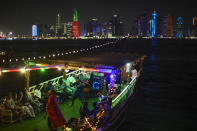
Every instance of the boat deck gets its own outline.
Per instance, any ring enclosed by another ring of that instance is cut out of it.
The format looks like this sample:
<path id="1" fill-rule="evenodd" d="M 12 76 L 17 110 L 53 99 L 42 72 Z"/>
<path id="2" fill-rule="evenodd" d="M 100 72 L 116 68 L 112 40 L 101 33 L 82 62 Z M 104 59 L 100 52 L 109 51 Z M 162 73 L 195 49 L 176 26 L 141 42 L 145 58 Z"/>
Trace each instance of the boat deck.
<path id="1" fill-rule="evenodd" d="M 35 131 L 33 130 L 42 131 L 49 131 L 47 124 L 47 118 L 43 118 L 44 112 L 42 112 L 38 114 L 37 113 L 36 118 L 33 118 L 25 120 L 21 123 L 6 124 L 0 123 L 1 131 Z M 78 99 L 76 99 L 74 105 L 72 106 L 68 106 L 71 104 L 71 100 L 68 101 L 63 104 L 60 104 L 60 107 L 67 122 L 68 120 L 69 122 L 70 118 L 79 118 L 79 110 L 82 105 L 81 101 Z M 92 106 L 92 104 L 94 101 L 98 101 L 98 98 L 90 98 L 88 99 L 87 99 L 89 106 L 88 104 L 90 111 L 93 107 Z M 63 131 L 63 129 L 61 130 Z"/>

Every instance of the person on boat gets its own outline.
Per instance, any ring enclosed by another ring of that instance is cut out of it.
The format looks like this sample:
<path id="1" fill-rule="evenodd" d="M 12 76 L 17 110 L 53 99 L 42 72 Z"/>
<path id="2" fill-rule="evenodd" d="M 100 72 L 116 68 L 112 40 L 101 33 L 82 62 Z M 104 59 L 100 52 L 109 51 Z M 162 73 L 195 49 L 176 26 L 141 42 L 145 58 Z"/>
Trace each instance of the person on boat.
<path id="1" fill-rule="evenodd" d="M 76 80 L 71 77 L 72 78 L 68 79 L 70 77 L 64 76 L 65 77 L 61 80 L 63 80 L 63 84 L 65 85 L 66 89 L 65 91 L 70 94 L 70 93 L 73 94 L 74 94 L 74 93 L 76 90 L 77 89 L 73 87 L 73 86 L 76 81 Z"/>
<path id="2" fill-rule="evenodd" d="M 75 105 L 74 104 L 75 99 L 78 97 L 79 97 L 79 98 L 83 103 L 84 97 L 84 93 L 83 89 L 84 87 L 84 83 L 80 82 L 78 78 L 76 82 L 75 85 L 76 83 L 76 88 L 77 88 L 75 92 L 74 93 L 72 101 L 72 105 L 71 106 Z"/>
<path id="3" fill-rule="evenodd" d="M 97 95 L 99 99 L 100 103 L 102 100 L 105 96 L 99 92 L 98 91 Z"/>
<path id="4" fill-rule="evenodd" d="M 40 100 L 41 98 L 41 89 L 40 91 L 41 86 L 39 85 L 37 85 L 35 91 L 34 92 L 34 96 Z"/>
<path id="5" fill-rule="evenodd" d="M 19 109 L 23 110 L 23 114 L 24 113 L 23 115 L 26 115 L 26 114 L 30 116 L 31 117 L 35 118 L 35 116 L 34 111 L 32 114 L 31 112 L 27 106 L 24 106 L 20 104 L 20 98 L 19 100 L 18 95 L 19 94 L 15 93 L 14 101 L 17 109 Z"/>
<path id="6" fill-rule="evenodd" d="M 19 91 L 19 96 L 20 94 L 18 101 L 18 105 L 23 106 L 26 108 L 28 108 L 27 111 L 27 112 L 31 117 L 35 117 L 35 113 L 33 108 L 27 100 L 26 97 L 24 97 L 22 90 L 20 93 Z M 30 114 L 29 112 L 30 110 Z"/>
<path id="7" fill-rule="evenodd" d="M 71 83 L 75 83 L 76 81 L 75 77 L 74 76 L 74 75 L 69 76 L 71 77 L 67 77 L 67 80 Z"/>
<path id="8" fill-rule="evenodd" d="M 54 87 L 52 81 L 49 81 L 46 88 L 47 93 L 49 92 L 47 91 L 54 90 Z"/>
<path id="9" fill-rule="evenodd" d="M 43 88 L 42 86 L 41 92 L 42 96 L 44 96 L 48 94 L 47 89 L 47 83 L 44 83 Z"/>
<path id="10" fill-rule="evenodd" d="M 40 102 L 38 100 L 34 100 L 31 94 L 28 89 L 25 89 L 25 93 L 26 101 L 30 103 L 33 107 L 35 110 L 35 111 L 40 112 Z"/>
<path id="11" fill-rule="evenodd" d="M 136 77 L 137 77 L 138 74 L 136 69 L 134 69 L 136 68 L 132 69 L 131 73 L 132 72 L 131 80 L 132 78 L 132 80 Z"/>
<path id="12" fill-rule="evenodd" d="M 83 102 L 83 104 L 80 108 L 80 122 L 83 123 L 84 122 L 84 118 L 89 116 L 91 113 L 88 107 L 88 102 Z"/>
<path id="13" fill-rule="evenodd" d="M 48 92 L 49 96 L 48 101 L 46 109 L 46 111 L 48 115 L 48 127 L 49 127 L 51 131 L 55 131 L 57 128 L 62 127 L 64 126 L 66 121 L 62 113 L 58 103 L 57 100 L 56 96 L 55 95 L 55 91 L 53 90 L 51 90 Z"/>

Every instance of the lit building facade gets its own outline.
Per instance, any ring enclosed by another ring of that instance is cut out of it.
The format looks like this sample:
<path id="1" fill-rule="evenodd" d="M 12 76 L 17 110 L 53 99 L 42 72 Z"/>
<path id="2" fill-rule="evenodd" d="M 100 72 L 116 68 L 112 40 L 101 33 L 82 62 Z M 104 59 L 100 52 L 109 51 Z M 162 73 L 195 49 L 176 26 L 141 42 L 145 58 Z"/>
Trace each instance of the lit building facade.
<path id="1" fill-rule="evenodd" d="M 193 17 L 192 25 L 191 36 L 193 37 L 197 37 L 197 17 Z"/>
<path id="2" fill-rule="evenodd" d="M 176 36 L 177 38 L 181 38 L 184 37 L 184 31 L 183 18 L 182 17 L 178 17 L 177 19 L 176 28 Z"/>
<path id="3" fill-rule="evenodd" d="M 57 14 L 56 23 L 55 34 L 57 37 L 62 36 L 63 36 L 64 31 L 63 26 L 63 24 L 61 18 L 61 14 L 59 13 Z"/>
<path id="4" fill-rule="evenodd" d="M 148 21 L 147 14 L 143 14 L 141 15 L 140 15 L 137 21 L 137 25 L 138 29 L 137 27 L 138 36 L 141 37 L 146 37 L 147 35 L 148 25 Z"/>
<path id="5" fill-rule="evenodd" d="M 73 37 L 72 26 L 72 22 L 67 22 L 66 25 L 66 36 L 69 38 Z"/>
<path id="6" fill-rule="evenodd" d="M 107 22 L 103 22 L 101 25 L 101 36 L 104 37 L 108 37 L 108 23 Z"/>
<path id="7" fill-rule="evenodd" d="M 173 25 L 172 20 L 172 15 L 170 14 L 167 15 L 169 16 L 165 16 L 161 18 L 161 35 L 165 37 L 172 37 L 173 35 L 173 28 L 172 23 Z"/>
<path id="8" fill-rule="evenodd" d="M 79 26 L 78 17 L 78 13 L 76 9 L 74 9 L 74 13 L 73 17 L 72 28 L 73 37 L 75 38 L 79 38 Z"/>
<path id="9" fill-rule="evenodd" d="M 37 35 L 37 25 L 32 25 L 32 37 L 37 37 L 38 33 Z"/>
<path id="10" fill-rule="evenodd" d="M 168 37 L 172 37 L 173 35 L 173 23 L 172 16 L 173 15 L 169 14 L 168 15 L 166 18 L 166 25 L 167 23 L 166 28 L 166 36 Z"/>
<path id="11" fill-rule="evenodd" d="M 87 37 L 100 37 L 102 33 L 101 30 L 101 24 L 99 23 L 97 18 L 93 18 L 95 19 L 91 19 L 88 23 L 89 24 L 84 24 L 83 27 L 83 35 Z"/>
<path id="12" fill-rule="evenodd" d="M 117 14 L 113 15 L 113 16 L 109 22 L 108 31 L 108 35 L 110 32 L 111 31 L 113 37 L 123 36 L 124 35 L 123 26 L 123 22 L 122 22 Z"/>

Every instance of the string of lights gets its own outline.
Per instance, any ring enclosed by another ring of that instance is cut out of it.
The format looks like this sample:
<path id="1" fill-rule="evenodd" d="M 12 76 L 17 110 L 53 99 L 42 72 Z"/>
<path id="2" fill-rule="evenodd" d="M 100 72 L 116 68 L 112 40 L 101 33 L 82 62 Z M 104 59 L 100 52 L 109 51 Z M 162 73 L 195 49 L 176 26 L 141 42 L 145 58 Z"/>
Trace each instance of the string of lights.
<path id="1" fill-rule="evenodd" d="M 99 123 L 101 119 L 100 118 L 104 116 L 104 109 L 102 109 L 101 112 L 96 114 L 96 120 L 95 118 L 96 122 L 95 120 L 94 124 L 90 124 L 89 119 L 90 118 L 85 117 L 84 120 L 83 126 L 84 125 L 81 129 L 80 127 L 80 131 L 84 131 L 85 127 L 90 128 L 91 128 L 91 131 L 96 131 L 98 124 Z"/>
<path id="2" fill-rule="evenodd" d="M 0 63 L 4 64 L 5 63 L 23 62 L 27 60 L 42 60 L 40 59 L 44 60 L 47 59 L 56 58 L 62 56 L 70 55 L 85 52 L 83 53 L 87 52 L 92 51 L 92 50 L 101 48 L 109 45 L 113 45 L 119 43 L 117 42 L 121 40 L 119 39 L 116 40 L 111 42 L 109 42 L 102 44 L 96 45 L 89 47 L 76 50 L 68 51 L 67 52 L 55 53 L 42 56 L 25 57 L 17 58 L 10 58 L 1 60 Z"/>

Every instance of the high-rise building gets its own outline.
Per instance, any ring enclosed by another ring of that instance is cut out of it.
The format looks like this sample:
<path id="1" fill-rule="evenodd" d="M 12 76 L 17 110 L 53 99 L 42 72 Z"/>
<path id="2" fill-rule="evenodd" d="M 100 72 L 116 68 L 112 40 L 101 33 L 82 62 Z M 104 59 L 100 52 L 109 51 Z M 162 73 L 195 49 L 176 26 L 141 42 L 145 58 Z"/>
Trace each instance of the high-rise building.
<path id="1" fill-rule="evenodd" d="M 113 26 L 111 22 L 109 22 L 107 27 L 108 33 L 107 37 L 112 37 L 113 36 L 113 32 L 112 29 L 113 31 Z"/>
<path id="2" fill-rule="evenodd" d="M 95 19 L 91 19 L 88 23 L 89 24 L 84 24 L 83 28 L 84 34 L 84 36 L 91 37 L 101 36 L 101 24 L 99 23 L 97 18 L 93 18 Z"/>
<path id="3" fill-rule="evenodd" d="M 157 12 L 155 11 L 153 11 L 152 15 L 153 19 L 152 17 L 152 21 L 151 24 L 152 22 L 151 28 L 152 26 L 151 32 L 152 30 L 152 37 L 156 37 L 157 35 L 157 28 L 156 30 L 157 24 Z"/>
<path id="4" fill-rule="evenodd" d="M 73 37 L 75 38 L 79 38 L 79 26 L 78 17 L 78 13 L 76 9 L 74 9 L 74 13 L 73 17 L 72 28 Z"/>
<path id="5" fill-rule="evenodd" d="M 87 34 L 87 24 L 84 24 L 83 27 L 83 36 L 85 36 L 86 38 Z"/>
<path id="6" fill-rule="evenodd" d="M 144 37 L 147 36 L 147 32 L 148 22 L 147 14 L 143 14 L 141 15 L 140 15 L 137 21 L 138 32 L 138 36 L 140 37 Z"/>
<path id="7" fill-rule="evenodd" d="M 63 34 L 63 28 L 61 20 L 61 14 L 59 13 L 57 14 L 56 23 L 56 27 L 55 32 L 56 36 L 62 36 Z"/>
<path id="8" fill-rule="evenodd" d="M 149 21 L 148 19 L 147 31 L 147 35 L 148 37 L 152 37 L 152 19 L 150 19 Z"/>
<path id="9" fill-rule="evenodd" d="M 163 16 L 162 18 L 161 16 L 161 36 L 162 36 L 166 37 L 167 35 L 167 16 Z"/>
<path id="10" fill-rule="evenodd" d="M 67 33 L 66 23 L 63 23 L 63 35 L 65 36 Z"/>
<path id="11" fill-rule="evenodd" d="M 122 22 L 117 14 L 113 15 L 113 16 L 109 22 L 108 33 L 109 35 L 110 31 L 109 33 L 110 29 L 112 32 L 112 36 L 116 36 L 115 37 L 119 36 L 123 36 L 124 35 L 123 28 L 123 22 Z"/>
<path id="12" fill-rule="evenodd" d="M 176 37 L 180 38 L 184 37 L 184 32 L 183 19 L 182 17 L 178 17 L 177 19 L 176 28 Z"/>
<path id="13" fill-rule="evenodd" d="M 193 26 L 197 26 L 197 17 L 193 17 L 193 25 L 192 23 Z"/>
<path id="14" fill-rule="evenodd" d="M 191 36 L 193 37 L 197 37 L 197 17 L 193 17 L 192 25 Z"/>
<path id="15" fill-rule="evenodd" d="M 72 26 L 72 22 L 67 22 L 66 25 L 66 36 L 69 38 L 73 37 Z"/>
<path id="16" fill-rule="evenodd" d="M 37 37 L 37 25 L 32 25 L 32 37 Z"/>
<path id="17" fill-rule="evenodd" d="M 103 37 L 107 37 L 108 35 L 108 23 L 107 22 L 103 22 L 101 25 L 101 36 Z"/>
<path id="18" fill-rule="evenodd" d="M 173 35 L 173 25 L 172 16 L 173 15 L 169 14 L 168 15 L 166 18 L 166 25 L 167 23 L 166 32 L 166 36 L 168 37 L 172 37 Z"/>
<path id="19" fill-rule="evenodd" d="M 172 37 L 173 35 L 172 19 L 172 15 L 170 14 L 167 15 L 169 16 L 165 16 L 161 18 L 161 35 L 167 37 Z"/>

